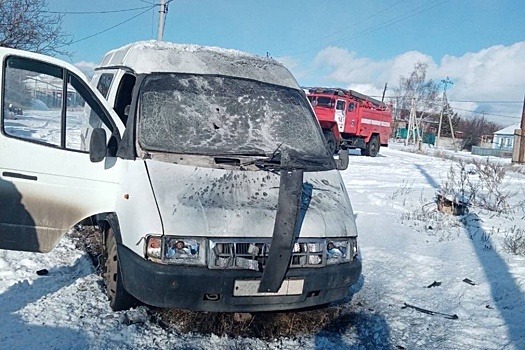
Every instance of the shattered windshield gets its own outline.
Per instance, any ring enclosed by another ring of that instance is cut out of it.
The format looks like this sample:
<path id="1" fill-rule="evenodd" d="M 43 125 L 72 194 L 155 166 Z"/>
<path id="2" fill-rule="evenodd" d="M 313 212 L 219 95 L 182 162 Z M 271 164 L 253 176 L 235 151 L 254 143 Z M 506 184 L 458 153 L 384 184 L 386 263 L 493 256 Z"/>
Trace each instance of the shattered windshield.
<path id="1" fill-rule="evenodd" d="M 324 158 L 329 156 L 315 118 L 310 109 L 305 98 L 299 90 L 248 80 L 230 77 L 187 74 L 152 74 L 145 78 L 139 93 L 139 109 L 138 140 L 143 149 L 153 151 L 188 154 L 217 155 L 271 155 L 277 148 L 288 151 L 291 156 L 314 158 Z"/>

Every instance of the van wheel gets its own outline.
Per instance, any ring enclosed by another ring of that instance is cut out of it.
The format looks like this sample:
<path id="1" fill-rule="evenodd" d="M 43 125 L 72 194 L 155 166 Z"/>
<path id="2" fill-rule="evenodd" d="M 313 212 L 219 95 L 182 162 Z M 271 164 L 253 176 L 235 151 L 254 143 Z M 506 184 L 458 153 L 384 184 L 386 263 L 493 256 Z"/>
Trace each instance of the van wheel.
<path id="1" fill-rule="evenodd" d="M 329 150 L 332 155 L 336 153 L 338 148 L 337 141 L 335 137 L 335 136 L 331 130 L 323 130 L 323 134 L 325 138 L 328 145 Z"/>
<path id="2" fill-rule="evenodd" d="M 375 157 L 376 157 L 379 152 L 380 145 L 379 142 L 379 138 L 376 136 L 372 136 L 369 142 L 366 146 L 366 148 L 364 153 L 366 156 Z"/>
<path id="3" fill-rule="evenodd" d="M 110 307 L 115 311 L 126 310 L 138 304 L 137 300 L 125 290 L 122 280 L 119 263 L 116 239 L 112 229 L 111 228 L 106 232 L 105 249 L 105 260 L 103 276 L 106 288 L 106 292 L 110 303 Z"/>

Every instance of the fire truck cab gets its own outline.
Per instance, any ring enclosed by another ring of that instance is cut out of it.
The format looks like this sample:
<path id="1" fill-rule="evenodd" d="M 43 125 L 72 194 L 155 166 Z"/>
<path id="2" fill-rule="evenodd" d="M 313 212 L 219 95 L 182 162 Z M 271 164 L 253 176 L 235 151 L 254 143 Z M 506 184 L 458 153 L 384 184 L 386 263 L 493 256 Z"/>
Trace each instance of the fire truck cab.
<path id="1" fill-rule="evenodd" d="M 360 148 L 363 155 L 375 157 L 378 153 L 381 146 L 388 146 L 388 142 L 391 132 L 392 117 L 390 108 L 384 103 L 352 90 L 320 88 L 308 88 L 306 92 L 314 110 L 316 116 L 323 130 L 324 135 L 331 149 L 335 154 L 339 149 Z"/>

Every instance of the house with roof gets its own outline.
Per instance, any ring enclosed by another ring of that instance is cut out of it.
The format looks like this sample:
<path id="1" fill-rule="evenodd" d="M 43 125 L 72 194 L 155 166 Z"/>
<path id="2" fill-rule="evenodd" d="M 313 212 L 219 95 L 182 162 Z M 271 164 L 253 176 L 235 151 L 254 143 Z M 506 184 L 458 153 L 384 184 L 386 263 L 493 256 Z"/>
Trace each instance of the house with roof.
<path id="1" fill-rule="evenodd" d="M 507 151 L 512 151 L 514 144 L 514 135 L 515 129 L 520 129 L 520 125 L 521 124 L 517 123 L 495 132 L 493 137 L 492 148 Z"/>

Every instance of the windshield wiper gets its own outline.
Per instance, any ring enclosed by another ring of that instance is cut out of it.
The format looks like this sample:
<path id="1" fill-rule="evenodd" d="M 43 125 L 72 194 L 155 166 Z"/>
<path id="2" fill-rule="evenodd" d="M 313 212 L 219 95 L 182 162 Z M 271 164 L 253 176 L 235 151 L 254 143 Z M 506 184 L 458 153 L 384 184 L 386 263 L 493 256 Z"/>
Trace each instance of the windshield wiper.
<path id="1" fill-rule="evenodd" d="M 280 149 L 284 142 L 281 142 L 277 147 L 272 153 L 270 156 L 266 157 L 264 154 L 265 158 L 259 158 L 248 161 L 241 164 L 242 166 L 251 165 L 257 165 L 255 166 L 262 165 L 280 165 L 281 163 L 281 153 Z"/>
<path id="2" fill-rule="evenodd" d="M 295 158 L 292 159 L 287 151 L 288 150 L 279 151 L 280 146 L 281 148 L 282 142 L 278 147 L 272 154 L 269 158 L 257 159 L 250 163 L 254 165 L 260 169 L 275 172 L 282 170 L 298 170 L 300 169 L 305 170 L 305 166 L 302 164 L 298 164 L 295 162 Z"/>
<path id="3" fill-rule="evenodd" d="M 269 161 L 274 161 L 274 159 L 279 161 L 280 163 L 281 157 L 281 149 L 280 151 L 282 144 L 283 146 L 284 141 L 282 141 L 272 153 L 273 154 L 269 157 Z"/>

